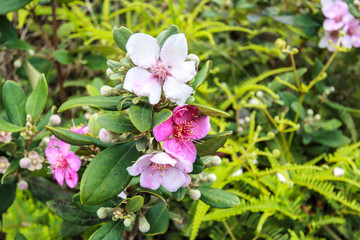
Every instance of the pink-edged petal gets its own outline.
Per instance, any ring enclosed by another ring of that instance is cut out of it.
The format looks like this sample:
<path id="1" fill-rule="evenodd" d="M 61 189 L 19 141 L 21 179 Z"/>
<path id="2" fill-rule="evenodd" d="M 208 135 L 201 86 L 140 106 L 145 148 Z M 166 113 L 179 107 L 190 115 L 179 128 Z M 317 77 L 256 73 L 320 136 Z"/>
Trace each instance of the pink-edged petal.
<path id="1" fill-rule="evenodd" d="M 183 172 L 179 170 L 176 168 L 170 168 L 164 171 L 165 173 L 166 174 L 162 175 L 161 181 L 161 185 L 167 190 L 171 192 L 174 192 L 178 190 L 186 181 L 187 180 Z"/>
<path id="2" fill-rule="evenodd" d="M 148 96 L 150 104 L 152 104 L 153 105 L 158 103 L 161 97 L 162 89 L 160 82 L 156 78 L 152 78 L 152 80 L 148 82 L 148 84 L 143 87 L 142 90 L 144 96 Z"/>
<path id="3" fill-rule="evenodd" d="M 162 152 L 155 154 L 151 159 L 151 161 L 157 164 L 168 164 L 172 166 L 173 166 L 178 162 L 168 154 L 163 152 Z"/>
<path id="4" fill-rule="evenodd" d="M 174 166 L 178 169 L 184 172 L 189 173 L 193 171 L 193 163 L 191 161 L 182 159 L 179 158 L 177 161 L 176 165 Z"/>
<path id="5" fill-rule="evenodd" d="M 156 39 L 151 36 L 147 34 L 140 33 L 136 33 L 132 35 L 131 35 L 127 42 L 126 47 L 128 53 L 134 64 L 140 67 L 144 68 L 148 68 L 155 64 L 159 57 L 160 48 Z"/>
<path id="6" fill-rule="evenodd" d="M 189 122 L 189 123 L 191 130 L 192 131 L 189 131 L 188 137 L 192 139 L 200 139 L 206 136 L 209 132 L 211 128 L 209 116 L 203 115 L 198 115 L 200 116 Z"/>
<path id="7" fill-rule="evenodd" d="M 182 186 L 182 187 L 186 187 L 190 184 L 191 180 L 191 178 L 188 174 L 184 173 L 185 177 L 186 177 L 186 181 Z"/>
<path id="8" fill-rule="evenodd" d="M 149 167 L 151 163 L 152 163 L 150 159 L 154 156 L 150 154 L 147 155 L 144 155 L 139 158 L 132 166 L 127 168 L 128 173 L 132 176 L 136 176 L 143 172 L 145 169 Z"/>
<path id="9" fill-rule="evenodd" d="M 184 34 L 180 33 L 181 34 L 176 34 L 169 37 L 165 42 L 160 51 L 160 56 L 161 60 L 169 66 L 174 66 L 180 63 L 185 61 L 188 54 L 188 47 L 186 39 Z"/>
<path id="10" fill-rule="evenodd" d="M 140 186 L 151 189 L 155 190 L 159 188 L 161 184 L 160 181 L 160 176 L 159 172 L 154 172 L 151 167 L 147 168 L 142 172 L 140 176 Z"/>
<path id="11" fill-rule="evenodd" d="M 63 156 L 64 154 L 64 156 L 68 155 L 68 154 L 70 150 L 70 144 L 64 142 L 59 140 L 58 142 L 58 146 Z"/>
<path id="12" fill-rule="evenodd" d="M 71 188 L 77 187 L 76 186 L 78 182 L 78 174 L 69 168 L 66 168 L 65 173 L 65 180 L 67 185 Z"/>
<path id="13" fill-rule="evenodd" d="M 81 161 L 79 157 L 72 152 L 69 152 L 67 159 L 67 161 L 71 169 L 76 172 L 80 169 L 81 163 Z"/>
<path id="14" fill-rule="evenodd" d="M 345 24 L 341 21 L 337 22 L 332 19 L 325 19 L 323 23 L 324 30 L 327 31 L 337 31 L 341 29 L 344 25 Z"/>
<path id="15" fill-rule="evenodd" d="M 64 174 L 65 176 L 64 169 L 62 168 L 57 168 L 55 169 L 54 170 L 54 178 L 56 179 L 60 186 L 62 186 L 64 181 Z"/>
<path id="16" fill-rule="evenodd" d="M 187 82 L 195 77 L 196 73 L 195 61 L 188 61 L 184 62 L 181 62 L 175 65 L 170 69 L 170 73 L 172 77 L 179 81 L 186 83 Z"/>
<path id="17" fill-rule="evenodd" d="M 163 88 L 166 97 L 180 106 L 184 105 L 187 99 L 189 98 L 193 91 L 193 89 L 189 86 L 182 82 L 178 81 L 171 77 L 168 77 L 165 81 Z"/>
<path id="18" fill-rule="evenodd" d="M 169 138 L 169 136 L 173 133 L 174 125 L 172 118 L 169 118 L 169 119 L 155 127 L 154 126 L 153 132 L 156 140 L 159 142 L 163 141 Z"/>
<path id="19" fill-rule="evenodd" d="M 45 150 L 45 155 L 48 160 L 48 161 L 50 164 L 55 165 L 58 161 L 58 159 L 61 154 L 60 150 L 58 148 L 54 147 L 47 147 Z"/>
<path id="20" fill-rule="evenodd" d="M 163 146 L 165 151 L 170 154 L 182 160 L 186 160 L 192 162 L 190 163 L 194 163 L 196 158 L 196 154 L 197 152 L 194 144 L 190 141 L 183 142 L 175 139 L 169 139 L 164 141 Z"/>
<path id="21" fill-rule="evenodd" d="M 138 67 L 132 67 L 127 73 L 125 77 L 124 84 L 124 89 L 134 93 L 139 96 L 145 96 L 143 93 L 142 89 L 150 82 L 154 80 L 154 79 L 151 73 L 145 69 Z"/>
<path id="22" fill-rule="evenodd" d="M 173 114 L 173 120 L 176 125 L 183 124 L 189 122 L 195 118 L 199 115 L 199 111 L 197 107 L 190 105 L 185 105 L 183 106 L 179 106 L 174 109 Z"/>

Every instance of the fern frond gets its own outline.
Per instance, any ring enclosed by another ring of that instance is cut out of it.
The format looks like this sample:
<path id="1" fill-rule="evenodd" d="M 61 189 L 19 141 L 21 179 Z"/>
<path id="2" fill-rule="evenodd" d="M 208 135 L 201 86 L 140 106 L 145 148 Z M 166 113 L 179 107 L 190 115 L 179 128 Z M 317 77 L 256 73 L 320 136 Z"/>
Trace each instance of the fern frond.
<path id="1" fill-rule="evenodd" d="M 206 204 L 200 200 L 199 200 L 197 204 L 195 213 L 193 217 L 192 229 L 191 230 L 190 240 L 195 240 L 196 237 L 198 233 L 201 223 L 202 222 L 205 215 L 209 208 L 209 205 Z"/>

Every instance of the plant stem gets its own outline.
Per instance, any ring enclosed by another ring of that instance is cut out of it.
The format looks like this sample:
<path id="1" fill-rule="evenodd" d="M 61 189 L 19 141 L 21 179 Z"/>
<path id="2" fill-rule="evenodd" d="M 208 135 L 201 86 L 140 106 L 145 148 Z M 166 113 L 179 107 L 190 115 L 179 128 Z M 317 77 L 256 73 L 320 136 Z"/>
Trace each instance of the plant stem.
<path id="1" fill-rule="evenodd" d="M 226 222 L 227 221 L 223 221 L 223 223 L 228 233 L 232 240 L 236 240 L 236 239 L 231 230 Z"/>
<path id="2" fill-rule="evenodd" d="M 305 94 L 304 92 L 301 92 L 301 95 L 299 101 L 298 107 L 294 121 L 295 124 L 297 124 L 299 117 L 303 101 Z M 289 138 L 288 143 L 289 149 L 291 146 L 294 134 L 295 131 L 292 131 Z"/>
<path id="3" fill-rule="evenodd" d="M 297 86 L 299 91 L 301 92 L 301 87 L 297 72 L 296 67 L 296 66 L 293 54 L 291 53 L 289 53 L 290 58 L 291 60 L 292 66 L 294 73 L 295 78 Z"/>

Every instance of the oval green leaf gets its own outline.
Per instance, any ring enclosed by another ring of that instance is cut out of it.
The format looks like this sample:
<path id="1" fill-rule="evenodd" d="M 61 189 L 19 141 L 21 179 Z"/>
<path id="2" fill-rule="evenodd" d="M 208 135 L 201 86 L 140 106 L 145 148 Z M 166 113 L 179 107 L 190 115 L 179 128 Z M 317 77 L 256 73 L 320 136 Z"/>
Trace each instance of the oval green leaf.
<path id="1" fill-rule="evenodd" d="M 205 81 L 208 76 L 212 66 L 212 61 L 208 60 L 198 73 L 196 75 L 194 80 L 191 84 L 192 88 L 195 90 Z"/>
<path id="2" fill-rule="evenodd" d="M 227 139 L 232 133 L 232 131 L 227 131 L 225 132 L 213 135 L 209 135 L 204 138 L 203 138 L 201 143 L 195 143 L 195 145 L 197 150 L 197 154 L 200 158 L 201 157 L 214 154 L 216 151 L 224 145 Z"/>
<path id="3" fill-rule="evenodd" d="M 146 233 L 151 235 L 162 234 L 166 233 L 169 223 L 169 213 L 167 207 L 165 203 L 161 202 L 161 203 L 154 205 L 145 215 L 146 218 L 150 225 L 150 230 Z"/>
<path id="4" fill-rule="evenodd" d="M 200 200 L 209 205 L 216 208 L 230 208 L 235 206 L 239 204 L 239 202 L 240 202 L 238 197 L 226 191 L 219 189 L 207 187 L 199 187 L 198 189 L 201 193 L 201 195 Z"/>
<path id="5" fill-rule="evenodd" d="M 119 48 L 125 52 L 127 52 L 126 45 L 128 40 L 132 34 L 132 32 L 128 29 L 125 27 L 119 27 L 121 28 L 114 27 L 113 32 L 113 37 L 116 44 Z"/>
<path id="6" fill-rule="evenodd" d="M 129 212 L 135 212 L 139 211 L 142 207 L 144 203 L 144 201 L 143 197 L 139 196 L 135 196 L 128 200 L 127 204 L 126 205 L 126 210 Z"/>
<path id="7" fill-rule="evenodd" d="M 93 205 L 103 203 L 118 195 L 128 184 L 132 178 L 128 173 L 126 168 L 131 166 L 141 155 L 136 149 L 134 140 L 130 142 L 119 145 L 116 145 L 106 149 L 95 156 L 95 157 L 84 172 L 80 186 L 80 190 L 81 202 L 86 205 Z"/>
<path id="8" fill-rule="evenodd" d="M 23 130 L 25 128 L 23 127 L 19 127 L 21 126 L 14 125 L 5 121 L 2 119 L 0 119 L 0 131 L 13 132 L 19 132 Z"/>
<path id="9" fill-rule="evenodd" d="M 0 215 L 8 209 L 11 205 L 15 199 L 16 195 L 16 178 L 14 177 L 8 177 L 4 183 L 0 183 Z"/>
<path id="10" fill-rule="evenodd" d="M 1 2 L 0 15 L 3 15 L 7 13 L 12 12 L 18 9 L 23 7 L 32 1 L 33 0 L 2 0 Z"/>
<path id="11" fill-rule="evenodd" d="M 175 25 L 171 25 L 168 29 L 160 33 L 156 38 L 158 41 L 160 47 L 162 47 L 165 42 L 170 36 L 178 33 L 179 32 L 179 28 Z"/>
<path id="12" fill-rule="evenodd" d="M 149 130 L 150 129 L 152 125 L 152 121 L 153 113 L 152 105 L 147 103 L 143 102 L 140 101 L 139 103 L 135 105 L 131 105 L 129 109 L 129 116 L 131 121 L 134 125 L 140 132 L 144 132 Z"/>
<path id="13" fill-rule="evenodd" d="M 192 104 L 190 105 L 196 106 L 199 110 L 200 114 L 207 115 L 207 116 L 220 117 L 228 117 L 231 115 L 223 111 L 207 106 L 206 106 L 199 104 Z"/>
<path id="14" fill-rule="evenodd" d="M 171 111 L 167 109 L 163 109 L 163 110 L 155 114 L 153 121 L 153 127 L 154 127 L 164 122 L 169 119 L 172 115 L 172 112 Z"/>
<path id="15" fill-rule="evenodd" d="M 119 100 L 123 98 L 120 96 L 109 97 L 99 96 L 85 96 L 87 97 L 82 97 L 69 100 L 62 104 L 59 109 L 58 112 L 62 112 L 69 109 L 76 107 L 87 106 L 98 108 L 100 108 L 104 110 L 116 111 Z"/>
<path id="16" fill-rule="evenodd" d="M 201 157 L 196 157 L 196 159 L 193 165 L 193 172 L 192 170 L 191 174 L 197 174 L 201 173 L 204 169 L 204 165 L 203 161 L 199 158 Z"/>
<path id="17" fill-rule="evenodd" d="M 97 123 L 102 127 L 110 131 L 118 133 L 127 133 L 137 131 L 137 130 L 129 119 L 119 115 L 105 114 L 100 116 L 97 119 Z"/>
<path id="18" fill-rule="evenodd" d="M 42 112 L 46 104 L 48 93 L 48 88 L 45 76 L 46 75 L 42 74 L 41 75 L 34 90 L 30 95 L 27 100 L 25 110 L 26 108 L 26 114 L 30 114 L 31 115 L 33 120 L 36 120 L 37 118 Z"/>
<path id="19" fill-rule="evenodd" d="M 172 194 L 177 201 L 180 201 L 185 197 L 187 190 L 186 188 L 179 188 L 177 191 L 172 193 Z"/>
<path id="20" fill-rule="evenodd" d="M 2 91 L 2 98 L 6 113 L 10 121 L 14 124 L 20 126 L 24 126 L 25 124 L 25 120 L 26 116 L 25 109 L 26 98 L 24 93 L 20 86 L 19 86 L 13 81 L 6 81 L 3 86 Z"/>
<path id="21" fill-rule="evenodd" d="M 117 221 L 110 221 L 98 229 L 90 236 L 89 240 L 108 240 L 121 239 L 122 234 L 124 227 L 123 221 L 121 220 Z"/>
<path id="22" fill-rule="evenodd" d="M 73 196 L 72 200 L 75 206 L 79 208 L 81 210 L 85 212 L 96 214 L 98 209 L 102 207 L 113 207 L 117 204 L 110 202 L 112 201 L 104 202 L 106 203 L 96 205 L 88 206 L 83 205 L 80 200 L 80 194 L 78 193 Z"/>

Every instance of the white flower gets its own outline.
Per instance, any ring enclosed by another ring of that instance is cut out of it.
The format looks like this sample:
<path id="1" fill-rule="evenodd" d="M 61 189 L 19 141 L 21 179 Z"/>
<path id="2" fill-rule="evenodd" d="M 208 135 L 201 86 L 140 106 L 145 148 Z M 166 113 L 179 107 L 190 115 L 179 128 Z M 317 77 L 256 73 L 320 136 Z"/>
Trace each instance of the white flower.
<path id="1" fill-rule="evenodd" d="M 184 105 L 188 97 L 192 94 L 193 90 L 190 86 L 185 84 L 196 75 L 195 66 L 195 61 L 185 61 L 188 55 L 188 48 L 185 36 L 184 34 L 176 34 L 169 37 L 165 42 L 161 49 L 156 39 L 149 35 L 141 33 L 137 33 L 130 36 L 126 46 L 127 51 L 131 59 L 136 66 L 130 69 L 125 76 L 124 89 L 132 92 L 139 96 L 148 96 L 150 104 L 157 104 L 161 98 L 162 88 L 166 97 L 180 105 Z"/>

